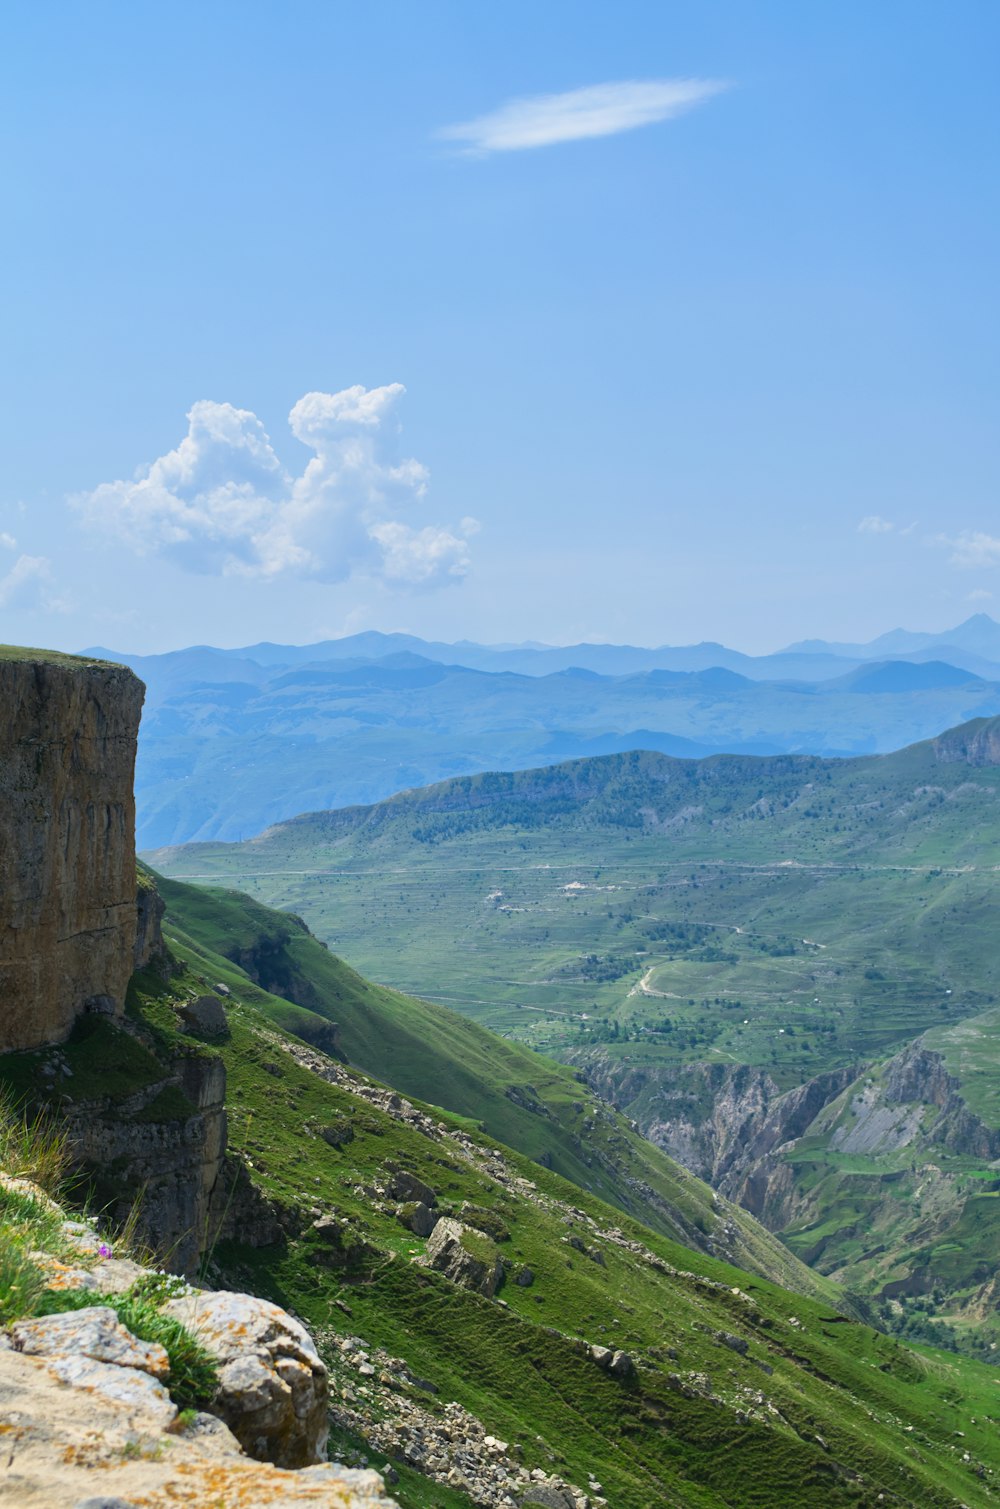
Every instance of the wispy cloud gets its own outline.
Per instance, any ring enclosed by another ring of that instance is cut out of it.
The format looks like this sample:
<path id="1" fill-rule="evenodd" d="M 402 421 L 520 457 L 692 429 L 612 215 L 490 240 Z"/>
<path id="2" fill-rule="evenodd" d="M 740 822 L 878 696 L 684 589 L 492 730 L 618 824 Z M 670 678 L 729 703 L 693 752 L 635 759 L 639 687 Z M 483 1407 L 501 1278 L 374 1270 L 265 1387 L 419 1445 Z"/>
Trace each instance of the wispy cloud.
<path id="1" fill-rule="evenodd" d="M 480 154 L 528 149 L 581 139 L 603 137 L 673 118 L 704 103 L 729 87 L 724 81 L 701 79 L 666 79 L 610 82 L 556 94 L 532 96 L 510 100 L 492 112 L 463 123 L 445 127 L 437 133 L 439 138 L 462 144 L 469 153 Z"/>
<path id="2" fill-rule="evenodd" d="M 895 527 L 893 523 L 877 515 L 871 515 L 862 518 L 857 527 L 859 533 L 878 534 L 892 533 Z"/>
<path id="3" fill-rule="evenodd" d="M 291 434 L 315 453 L 299 476 L 286 471 L 260 419 L 251 411 L 208 400 L 196 402 L 188 414 L 188 431 L 176 448 L 142 468 L 134 479 L 109 482 L 70 500 L 90 526 L 131 547 L 138 554 L 161 553 L 191 572 L 264 578 L 301 577 L 336 583 L 359 571 L 393 584 L 428 587 L 459 581 L 469 569 L 469 520 L 456 530 L 431 524 L 416 528 L 398 518 L 400 510 L 424 499 L 429 473 L 419 461 L 397 458 L 393 446 L 399 427 L 392 414 L 405 389 L 399 383 L 372 389 L 357 386 L 334 393 L 311 392 L 299 400 L 288 415 Z"/>
<path id="4" fill-rule="evenodd" d="M 34 609 L 40 607 L 59 612 L 68 610 L 68 603 L 54 595 L 52 588 L 52 574 L 51 563 L 47 557 L 21 554 L 13 565 L 0 579 L 0 608 Z"/>
<path id="5" fill-rule="evenodd" d="M 1000 566 L 1000 538 L 977 530 L 963 530 L 956 536 L 940 535 L 936 537 L 935 543 L 951 550 L 950 563 L 958 567 L 971 569 Z"/>

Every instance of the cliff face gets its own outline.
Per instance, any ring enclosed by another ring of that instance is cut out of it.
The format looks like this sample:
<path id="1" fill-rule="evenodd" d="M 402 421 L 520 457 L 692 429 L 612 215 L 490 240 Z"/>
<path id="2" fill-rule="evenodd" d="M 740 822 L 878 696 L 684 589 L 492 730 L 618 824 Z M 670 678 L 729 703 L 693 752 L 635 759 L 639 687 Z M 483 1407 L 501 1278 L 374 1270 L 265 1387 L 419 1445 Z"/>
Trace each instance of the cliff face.
<path id="1" fill-rule="evenodd" d="M 136 954 L 136 909 L 133 776 L 137 732 L 144 692 L 143 684 L 127 668 L 25 651 L 0 659 L 0 900 L 4 925 L 0 938 L 0 1052 L 64 1040 L 79 1014 L 90 1010 L 119 1015 Z"/>
<path id="2" fill-rule="evenodd" d="M 963 763 L 976 767 L 997 766 L 1000 762 L 1000 718 L 994 717 L 975 720 L 948 731 L 932 741 L 935 758 L 942 763 Z"/>

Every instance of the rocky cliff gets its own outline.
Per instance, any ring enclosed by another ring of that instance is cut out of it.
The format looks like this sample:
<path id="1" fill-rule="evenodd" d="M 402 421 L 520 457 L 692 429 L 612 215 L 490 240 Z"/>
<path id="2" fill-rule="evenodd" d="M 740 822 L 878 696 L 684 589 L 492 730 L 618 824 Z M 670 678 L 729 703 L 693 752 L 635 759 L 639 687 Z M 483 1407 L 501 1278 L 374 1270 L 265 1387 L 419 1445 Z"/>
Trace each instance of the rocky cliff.
<path id="1" fill-rule="evenodd" d="M 87 1011 L 119 1015 L 134 964 L 136 925 L 133 774 L 137 732 L 144 691 L 142 683 L 124 667 L 34 651 L 0 651 L 0 896 L 4 925 L 0 939 L 0 1052 L 65 1040 L 78 1016 Z"/>
<path id="2" fill-rule="evenodd" d="M 942 763 L 964 763 L 974 767 L 994 766 L 1000 764 L 1000 717 L 976 719 L 948 731 L 932 741 L 935 758 Z"/>

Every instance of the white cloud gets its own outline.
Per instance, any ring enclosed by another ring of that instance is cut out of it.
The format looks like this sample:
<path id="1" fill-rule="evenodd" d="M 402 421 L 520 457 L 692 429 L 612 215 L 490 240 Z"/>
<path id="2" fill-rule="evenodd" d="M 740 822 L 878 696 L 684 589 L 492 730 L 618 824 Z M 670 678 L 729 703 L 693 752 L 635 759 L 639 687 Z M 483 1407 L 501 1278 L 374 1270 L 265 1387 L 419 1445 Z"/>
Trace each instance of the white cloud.
<path id="1" fill-rule="evenodd" d="M 561 93 L 512 99 L 492 112 L 466 122 L 444 128 L 436 134 L 443 139 L 462 143 L 468 151 L 475 154 L 526 149 L 587 138 L 608 136 L 675 117 L 698 106 L 729 87 L 722 81 L 699 79 L 666 79 L 611 82 Z"/>
<path id="2" fill-rule="evenodd" d="M 961 568 L 980 568 L 1000 565 L 1000 537 L 992 536 L 982 531 L 964 530 L 954 537 L 943 535 L 937 537 L 935 543 L 950 549 L 950 563 Z"/>
<path id="3" fill-rule="evenodd" d="M 448 577 L 460 578 L 466 574 L 470 563 L 465 530 L 460 537 L 443 528 L 431 526 L 416 530 L 400 522 L 387 522 L 373 527 L 372 533 L 384 552 L 383 574 L 387 582 L 399 582 L 423 586 L 435 585 Z"/>
<path id="4" fill-rule="evenodd" d="M 10 550 L 17 549 L 17 543 L 16 538 L 7 532 L 0 532 L 0 547 Z"/>
<path id="5" fill-rule="evenodd" d="M 877 515 L 870 515 L 862 519 L 858 525 L 858 533 L 882 534 L 892 532 L 895 526 L 889 521 Z"/>
<path id="6" fill-rule="evenodd" d="M 68 606 L 53 596 L 49 590 L 52 580 L 51 563 L 47 557 L 22 554 L 11 568 L 0 580 L 0 607 L 29 609 L 41 606 L 51 610 L 62 611 Z"/>
<path id="7" fill-rule="evenodd" d="M 966 601 L 971 603 L 988 601 L 993 599 L 994 593 L 980 587 L 969 592 L 966 597 Z"/>
<path id="8" fill-rule="evenodd" d="M 458 581 L 469 566 L 466 540 L 436 525 L 416 530 L 397 519 L 400 510 L 425 497 L 429 473 L 419 461 L 396 457 L 394 409 L 405 390 L 399 383 L 368 390 L 358 385 L 333 394 L 313 392 L 298 400 L 288 416 L 292 434 L 315 453 L 297 477 L 284 468 L 261 422 L 253 412 L 204 399 L 192 405 L 187 434 L 177 447 L 139 471 L 134 480 L 105 483 L 71 500 L 90 525 L 126 543 L 139 554 L 162 553 L 192 572 L 274 578 L 291 574 L 334 583 L 360 571 L 396 584 L 425 587 Z"/>

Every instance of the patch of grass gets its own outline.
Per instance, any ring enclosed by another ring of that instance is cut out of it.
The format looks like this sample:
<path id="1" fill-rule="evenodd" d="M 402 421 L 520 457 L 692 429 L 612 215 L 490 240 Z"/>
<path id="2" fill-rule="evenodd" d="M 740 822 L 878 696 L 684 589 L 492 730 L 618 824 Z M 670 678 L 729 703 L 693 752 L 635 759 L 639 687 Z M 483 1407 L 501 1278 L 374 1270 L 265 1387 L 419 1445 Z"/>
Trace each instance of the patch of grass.
<path id="1" fill-rule="evenodd" d="M 29 1180 L 51 1195 L 61 1190 L 69 1165 L 69 1150 L 66 1132 L 47 1111 L 41 1110 L 30 1113 L 23 1105 L 19 1105 L 11 1092 L 0 1084 L 0 1169 L 11 1178 Z"/>
<path id="2" fill-rule="evenodd" d="M 5 1326 L 27 1315 L 34 1313 L 45 1283 L 45 1276 L 39 1265 L 30 1258 L 24 1242 L 5 1226 L 0 1226 L 0 1325 Z"/>
<path id="3" fill-rule="evenodd" d="M 218 1388 L 218 1369 L 215 1360 L 187 1329 L 171 1317 L 164 1315 L 155 1301 L 140 1287 L 119 1295 L 101 1295 L 85 1290 L 47 1291 L 37 1299 L 34 1311 L 37 1315 L 55 1314 L 99 1306 L 111 1307 L 126 1328 L 138 1339 L 163 1346 L 169 1357 L 170 1371 L 167 1383 L 172 1400 L 182 1409 L 199 1409 L 210 1403 Z"/>

